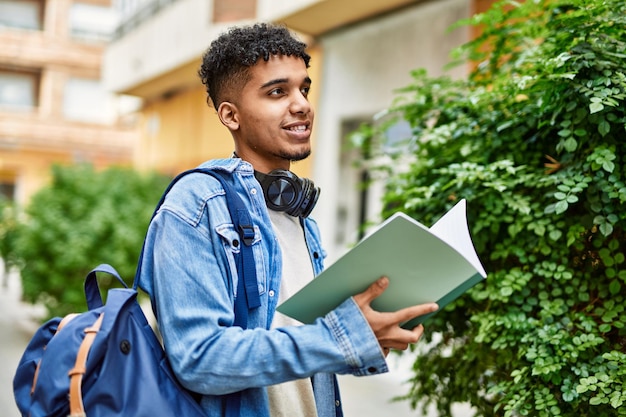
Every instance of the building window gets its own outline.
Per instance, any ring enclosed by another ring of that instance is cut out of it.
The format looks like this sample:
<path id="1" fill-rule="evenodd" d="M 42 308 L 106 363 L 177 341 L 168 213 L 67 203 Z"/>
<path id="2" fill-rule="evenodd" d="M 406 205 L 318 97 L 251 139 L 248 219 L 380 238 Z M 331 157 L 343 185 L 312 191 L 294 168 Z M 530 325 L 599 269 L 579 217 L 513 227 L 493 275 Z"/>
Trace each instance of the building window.
<path id="1" fill-rule="evenodd" d="M 334 237 L 335 243 L 338 247 L 346 247 L 360 240 L 363 235 L 363 228 L 367 220 L 369 187 L 368 181 L 369 172 L 363 165 L 364 156 L 361 150 L 356 148 L 350 144 L 350 134 L 357 130 L 362 123 L 366 123 L 370 119 L 360 118 L 343 120 L 341 127 L 342 146 L 340 156 L 338 178 L 342 178 L 338 186 L 338 192 L 336 196 L 336 222 L 337 226 Z"/>
<path id="2" fill-rule="evenodd" d="M 115 119 L 115 99 L 114 95 L 105 90 L 99 80 L 79 78 L 69 78 L 65 85 L 63 103 L 63 114 L 66 119 L 91 123 L 108 124 L 112 123 Z"/>
<path id="3" fill-rule="evenodd" d="M 32 30 L 43 30 L 43 23 L 44 0 L 0 0 L 0 27 L 8 27 Z"/>
<path id="4" fill-rule="evenodd" d="M 70 26 L 71 36 L 75 39 L 87 41 L 94 41 L 101 42 L 110 40 L 119 22 L 119 12 L 111 7 L 107 7 L 77 3 L 71 5 L 70 14 Z"/>
<path id="5" fill-rule="evenodd" d="M 0 108 L 14 110 L 31 110 L 37 107 L 38 103 L 38 95 L 40 74 L 38 72 L 9 70 L 0 68 Z"/>
<path id="6" fill-rule="evenodd" d="M 352 244 L 363 238 L 368 227 L 380 221 L 379 216 L 382 209 L 382 200 L 387 180 L 386 173 L 375 168 L 378 164 L 377 159 L 385 156 L 393 150 L 401 149 L 402 145 L 412 134 L 411 128 L 407 121 L 400 119 L 386 126 L 383 138 L 378 138 L 368 145 L 360 148 L 355 146 L 351 143 L 351 136 L 357 132 L 360 126 L 385 123 L 387 119 L 373 118 L 357 118 L 344 120 L 341 127 L 342 141 L 343 145 L 340 154 L 338 178 L 341 178 L 335 201 L 337 206 L 335 244 L 340 247 Z"/>
<path id="7" fill-rule="evenodd" d="M 256 0 L 215 0 L 213 3 L 213 22 L 219 23 L 228 22 L 233 22 L 248 19 L 252 19 L 256 17 Z"/>

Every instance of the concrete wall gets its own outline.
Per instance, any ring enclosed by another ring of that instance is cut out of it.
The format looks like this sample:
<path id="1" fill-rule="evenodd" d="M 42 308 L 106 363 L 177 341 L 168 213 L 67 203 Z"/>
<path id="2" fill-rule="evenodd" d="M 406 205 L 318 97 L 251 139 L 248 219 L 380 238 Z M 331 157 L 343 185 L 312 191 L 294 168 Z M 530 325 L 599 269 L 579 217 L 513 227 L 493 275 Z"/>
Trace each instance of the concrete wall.
<path id="1" fill-rule="evenodd" d="M 358 208 L 354 206 L 354 197 L 357 192 L 356 178 L 350 177 L 350 167 L 342 166 L 342 123 L 347 120 L 370 117 L 390 105 L 394 97 L 394 90 L 411 83 L 410 70 L 425 67 L 430 75 L 442 74 L 451 50 L 469 39 L 469 32 L 464 29 L 448 33 L 449 26 L 459 20 L 468 17 L 470 12 L 470 2 L 463 0 L 440 0 L 420 4 L 327 34 L 319 40 L 324 56 L 322 75 L 323 85 L 317 110 L 315 131 L 316 143 L 313 172 L 315 183 L 322 187 L 322 195 L 314 214 L 320 225 L 331 260 L 341 254 L 346 244 L 354 243 Z M 465 68 L 458 68 L 450 75 L 459 76 L 465 74 Z M 342 201 L 349 206 L 341 208 Z M 379 206 L 372 211 L 378 212 Z"/>
<path id="2" fill-rule="evenodd" d="M 268 21 L 272 20 L 279 16 L 283 16 L 298 10 L 309 6 L 319 1 L 320 0 L 257 0 L 257 16 L 259 20 Z"/>
<path id="3" fill-rule="evenodd" d="M 179 0 L 170 4 L 121 38 L 112 43 L 107 49 L 104 58 L 106 64 L 103 68 L 103 79 L 108 88 L 117 92 L 131 92 L 135 87 L 198 59 L 213 39 L 233 23 L 212 23 L 213 0 Z M 190 79 L 188 85 L 197 83 L 197 79 Z M 185 87 L 179 83 L 176 88 Z"/>

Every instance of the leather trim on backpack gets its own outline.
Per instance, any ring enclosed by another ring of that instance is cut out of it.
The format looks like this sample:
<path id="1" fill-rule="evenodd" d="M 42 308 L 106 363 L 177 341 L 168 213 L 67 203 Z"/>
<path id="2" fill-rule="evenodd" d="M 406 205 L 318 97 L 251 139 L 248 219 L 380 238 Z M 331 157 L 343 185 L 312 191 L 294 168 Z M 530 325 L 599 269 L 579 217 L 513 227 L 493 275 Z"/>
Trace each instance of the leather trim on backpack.
<path id="1" fill-rule="evenodd" d="M 70 407 L 70 413 L 68 417 L 86 417 L 83 403 L 82 394 L 82 380 L 83 376 L 86 372 L 86 365 L 88 354 L 92 346 L 98 332 L 102 324 L 104 313 L 102 313 L 91 327 L 88 327 L 84 330 L 86 334 L 78 350 L 75 365 L 73 369 L 69 371 L 70 381 L 70 389 L 69 393 Z"/>

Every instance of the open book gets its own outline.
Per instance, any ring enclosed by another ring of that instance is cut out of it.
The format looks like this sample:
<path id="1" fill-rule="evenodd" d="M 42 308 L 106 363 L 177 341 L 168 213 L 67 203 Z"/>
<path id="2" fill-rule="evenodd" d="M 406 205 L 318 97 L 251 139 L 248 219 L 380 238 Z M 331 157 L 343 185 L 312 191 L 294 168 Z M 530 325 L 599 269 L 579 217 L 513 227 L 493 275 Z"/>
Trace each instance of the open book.
<path id="1" fill-rule="evenodd" d="M 316 318 L 324 316 L 348 298 L 363 291 L 381 276 L 389 277 L 389 285 L 385 292 L 372 303 L 372 307 L 379 311 L 392 311 L 418 304 L 435 301 L 441 309 L 486 277 L 486 273 L 476 253 L 467 224 L 465 200 L 461 200 L 429 229 L 403 213 L 395 213 L 316 278 L 278 307 L 278 311 L 304 323 L 312 323 Z M 421 323 L 434 313 L 403 323 L 404 328 L 411 328 Z"/>

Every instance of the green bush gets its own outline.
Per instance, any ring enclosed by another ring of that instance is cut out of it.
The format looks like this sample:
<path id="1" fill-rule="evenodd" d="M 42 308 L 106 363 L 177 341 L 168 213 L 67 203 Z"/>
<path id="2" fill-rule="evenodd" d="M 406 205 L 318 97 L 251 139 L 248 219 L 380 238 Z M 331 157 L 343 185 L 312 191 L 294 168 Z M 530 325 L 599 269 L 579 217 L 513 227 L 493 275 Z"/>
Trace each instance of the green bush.
<path id="1" fill-rule="evenodd" d="M 414 71 L 414 82 L 402 91 L 388 114 L 398 114 L 412 125 L 412 137 L 391 153 L 391 162 L 380 168 L 393 173 L 385 197 L 386 215 L 399 209 L 430 225 L 459 199 L 467 198 L 469 222 L 477 250 L 489 274 L 487 279 L 427 323 L 426 341 L 416 360 L 410 391 L 405 397 L 415 406 L 435 404 L 442 416 L 448 416 L 454 403 L 471 402 L 478 416 L 626 416 L 626 259 L 626 3 L 622 0 L 528 1 L 520 3 L 503 2 L 461 24 L 482 25 L 483 35 L 457 50 L 459 62 L 477 63 L 467 80 L 428 77 L 423 70 Z M 372 139 L 384 136 L 384 124 L 378 131 L 361 131 Z"/>
<path id="2" fill-rule="evenodd" d="M 51 184 L 34 195 L 26 210 L 26 220 L 18 236 L 18 250 L 24 299 L 32 303 L 44 303 L 51 317 L 84 310 L 86 306 L 82 280 L 90 270 L 101 263 L 108 263 L 115 267 L 129 285 L 132 281 L 150 217 L 159 198 L 166 186 L 168 179 L 157 174 L 141 175 L 129 169 L 112 168 L 99 172 L 94 171 L 91 166 L 53 167 Z M 114 279 L 104 274 L 100 281 L 102 290 L 108 288 Z"/>
<path id="3" fill-rule="evenodd" d="M 0 196 L 0 257 L 2 258 L 4 265 L 3 269 L 0 273 L 2 276 L 2 287 L 8 286 L 8 276 L 12 268 L 17 265 L 18 261 L 16 250 L 16 240 L 19 233 L 19 225 L 18 211 L 16 205 L 7 198 Z"/>

